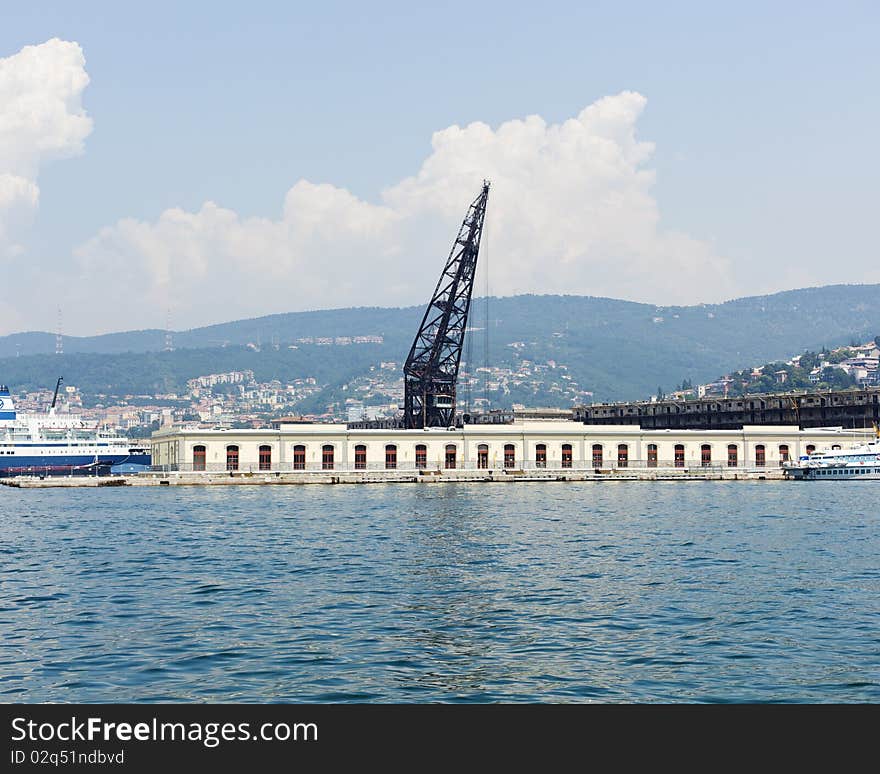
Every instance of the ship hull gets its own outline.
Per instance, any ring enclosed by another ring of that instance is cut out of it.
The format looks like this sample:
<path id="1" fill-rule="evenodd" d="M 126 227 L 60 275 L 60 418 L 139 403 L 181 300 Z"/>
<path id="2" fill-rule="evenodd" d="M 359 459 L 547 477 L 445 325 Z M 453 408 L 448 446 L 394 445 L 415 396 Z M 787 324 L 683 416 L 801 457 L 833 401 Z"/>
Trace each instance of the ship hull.
<path id="1" fill-rule="evenodd" d="M 880 465 L 876 466 L 865 465 L 863 466 L 846 466 L 818 468 L 814 467 L 795 467 L 784 470 L 784 475 L 788 478 L 796 480 L 843 481 L 880 480 Z"/>
<path id="2" fill-rule="evenodd" d="M 0 456 L 0 477 L 17 476 L 38 476 L 99 475 L 109 473 L 113 467 L 123 465 L 137 466 L 125 472 L 135 472 L 140 469 L 149 470 L 151 456 L 140 454 L 129 454 L 125 451 L 117 454 L 55 454 L 44 456 L 32 454 L 28 455 L 18 454 L 6 457 Z"/>

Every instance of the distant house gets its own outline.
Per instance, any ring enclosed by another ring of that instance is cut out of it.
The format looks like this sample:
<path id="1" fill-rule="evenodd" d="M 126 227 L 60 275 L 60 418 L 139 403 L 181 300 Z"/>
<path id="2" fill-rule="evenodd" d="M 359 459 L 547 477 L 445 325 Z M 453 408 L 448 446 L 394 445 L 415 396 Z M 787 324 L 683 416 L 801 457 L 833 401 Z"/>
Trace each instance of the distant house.
<path id="1" fill-rule="evenodd" d="M 876 383 L 878 368 L 880 364 L 880 358 L 874 357 L 851 357 L 841 362 L 838 366 L 853 377 L 858 384 L 872 384 Z"/>
<path id="2" fill-rule="evenodd" d="M 703 385 L 699 385 L 697 389 L 698 397 L 713 396 L 727 396 L 729 392 L 730 387 L 733 383 L 732 379 L 726 377 L 717 381 Z"/>
<path id="3" fill-rule="evenodd" d="M 880 348 L 873 342 L 854 348 L 854 356 L 860 358 L 872 358 L 876 359 L 880 358 Z"/>

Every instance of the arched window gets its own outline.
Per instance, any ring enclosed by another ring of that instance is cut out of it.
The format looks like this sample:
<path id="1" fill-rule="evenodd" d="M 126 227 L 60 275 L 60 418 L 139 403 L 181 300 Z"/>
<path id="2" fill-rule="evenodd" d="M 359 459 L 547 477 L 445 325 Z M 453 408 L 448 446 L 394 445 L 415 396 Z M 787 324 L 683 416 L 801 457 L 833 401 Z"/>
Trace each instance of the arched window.
<path id="1" fill-rule="evenodd" d="M 628 444 L 619 444 L 617 452 L 617 463 L 618 467 L 624 468 L 628 466 Z"/>
<path id="2" fill-rule="evenodd" d="M 765 466 L 766 462 L 766 454 L 764 445 L 757 445 L 755 448 L 755 461 L 756 467 L 761 467 Z"/>
<path id="3" fill-rule="evenodd" d="M 815 445 L 811 444 L 810 444 L 806 446 L 806 454 L 809 455 L 813 454 L 815 451 Z"/>
<path id="4" fill-rule="evenodd" d="M 306 449 L 305 445 L 295 445 L 293 449 L 293 470 L 304 470 L 306 466 Z"/>
<path id="5" fill-rule="evenodd" d="M 334 447 L 330 444 L 322 446 L 322 469 L 326 470 L 330 470 L 334 469 Z"/>
<path id="6" fill-rule="evenodd" d="M 727 448 L 727 463 L 728 467 L 738 467 L 738 448 L 736 444 L 729 444 Z"/>
<path id="7" fill-rule="evenodd" d="M 393 444 L 388 444 L 385 448 L 385 465 L 386 469 L 397 469 L 397 447 Z"/>
<path id="8" fill-rule="evenodd" d="M 561 468 L 572 468 L 573 453 L 572 444 L 563 444 L 561 454 Z"/>
<path id="9" fill-rule="evenodd" d="M 270 445 L 261 445 L 259 448 L 259 470 L 271 470 L 272 464 L 272 450 Z"/>
<path id="10" fill-rule="evenodd" d="M 780 462 L 786 462 L 790 461 L 789 446 L 785 444 L 779 445 L 779 452 Z"/>
<path id="11" fill-rule="evenodd" d="M 601 468 L 603 464 L 603 448 L 601 444 L 594 444 L 592 447 L 592 463 L 594 468 Z"/>
<path id="12" fill-rule="evenodd" d="M 418 444 L 415 448 L 415 463 L 417 468 L 422 469 L 427 466 L 427 447 L 423 444 Z"/>
<path id="13" fill-rule="evenodd" d="M 712 463 L 711 445 L 707 444 L 703 444 L 701 447 L 701 465 L 704 467 L 709 467 Z"/>
<path id="14" fill-rule="evenodd" d="M 535 450 L 535 462 L 536 468 L 546 468 L 547 460 L 547 452 L 545 444 L 537 444 Z"/>
<path id="15" fill-rule="evenodd" d="M 506 444 L 504 447 L 504 468 L 514 468 L 516 463 L 515 458 L 515 444 Z"/>
<path id="16" fill-rule="evenodd" d="M 657 467 L 658 461 L 658 448 L 656 444 L 649 444 L 647 448 L 647 467 Z"/>
<path id="17" fill-rule="evenodd" d="M 479 444 L 477 450 L 477 465 L 478 469 L 487 469 L 488 467 L 489 449 L 487 444 Z"/>
<path id="18" fill-rule="evenodd" d="M 236 445 L 231 445 L 226 447 L 226 469 L 230 471 L 238 470 L 239 466 L 239 447 Z"/>
<path id="19" fill-rule="evenodd" d="M 360 470 L 366 469 L 366 445 L 360 444 L 355 446 L 354 453 L 354 459 L 355 469 Z"/>
<path id="20" fill-rule="evenodd" d="M 193 471 L 206 471 L 206 447 L 203 445 L 198 445 L 193 447 Z"/>
<path id="21" fill-rule="evenodd" d="M 684 467 L 685 461 L 685 450 L 683 444 L 676 444 L 674 448 L 674 467 Z"/>
<path id="22" fill-rule="evenodd" d="M 447 444 L 445 451 L 445 469 L 456 469 L 456 461 L 457 449 L 454 444 Z"/>

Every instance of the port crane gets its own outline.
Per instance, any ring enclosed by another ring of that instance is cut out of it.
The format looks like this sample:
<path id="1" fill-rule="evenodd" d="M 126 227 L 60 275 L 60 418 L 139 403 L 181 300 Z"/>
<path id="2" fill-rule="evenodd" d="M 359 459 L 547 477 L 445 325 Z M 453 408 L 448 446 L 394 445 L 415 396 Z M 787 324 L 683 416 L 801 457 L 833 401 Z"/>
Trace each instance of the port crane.
<path id="1" fill-rule="evenodd" d="M 50 413 L 54 414 L 56 407 L 58 395 L 61 385 L 63 381 L 63 377 L 58 377 L 55 388 L 53 397 L 50 408 Z"/>
<path id="2" fill-rule="evenodd" d="M 405 392 L 403 426 L 408 429 L 454 426 L 456 417 L 456 387 L 472 294 L 490 184 L 484 180 L 480 193 L 470 206 L 465 217 L 411 348 L 404 367 Z"/>

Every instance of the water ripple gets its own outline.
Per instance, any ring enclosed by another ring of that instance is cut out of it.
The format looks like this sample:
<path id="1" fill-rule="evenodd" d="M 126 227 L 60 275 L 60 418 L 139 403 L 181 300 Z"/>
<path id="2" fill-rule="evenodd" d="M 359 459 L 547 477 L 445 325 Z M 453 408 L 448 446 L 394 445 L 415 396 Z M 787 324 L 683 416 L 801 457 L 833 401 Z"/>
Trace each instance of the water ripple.
<path id="1" fill-rule="evenodd" d="M 476 702 L 727 701 L 870 702 L 880 701 L 880 512 L 866 487 L 839 486 L 831 502 L 808 484 L 711 482 L 700 487 L 592 483 L 526 487 L 455 484 L 425 486 L 319 487 L 0 491 L 0 694 L 10 701 Z"/>

